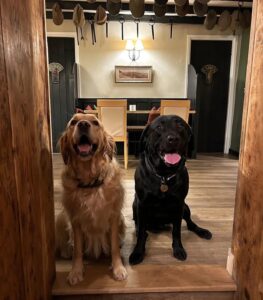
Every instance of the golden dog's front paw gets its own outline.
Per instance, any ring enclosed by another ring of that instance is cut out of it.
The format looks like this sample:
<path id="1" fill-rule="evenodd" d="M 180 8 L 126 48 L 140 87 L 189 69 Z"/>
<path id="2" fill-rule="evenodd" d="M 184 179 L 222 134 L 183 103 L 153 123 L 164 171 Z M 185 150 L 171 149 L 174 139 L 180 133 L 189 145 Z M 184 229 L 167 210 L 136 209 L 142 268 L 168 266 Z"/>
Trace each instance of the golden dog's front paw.
<path id="1" fill-rule="evenodd" d="M 72 269 L 69 274 L 67 278 L 67 282 L 68 281 L 70 285 L 75 285 L 80 282 L 83 281 L 83 272 L 82 268 L 72 268 Z"/>
<path id="2" fill-rule="evenodd" d="M 118 281 L 125 280 L 127 278 L 128 274 L 124 266 L 122 265 L 120 266 L 119 266 L 115 268 L 113 268 L 113 275 L 115 280 L 120 280 Z"/>

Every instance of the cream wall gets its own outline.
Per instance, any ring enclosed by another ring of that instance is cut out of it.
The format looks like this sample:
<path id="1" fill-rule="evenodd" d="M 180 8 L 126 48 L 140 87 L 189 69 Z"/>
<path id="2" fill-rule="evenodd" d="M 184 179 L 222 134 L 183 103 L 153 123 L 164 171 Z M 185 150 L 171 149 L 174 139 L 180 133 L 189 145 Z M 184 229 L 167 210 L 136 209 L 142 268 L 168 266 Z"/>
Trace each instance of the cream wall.
<path id="1" fill-rule="evenodd" d="M 105 38 L 105 26 L 96 26 L 96 33 L 97 43 L 93 46 L 91 42 L 90 24 L 86 24 L 84 29 L 85 41 L 81 41 L 78 48 L 79 54 L 80 76 L 80 97 L 86 98 L 91 97 L 97 98 L 101 97 L 154 98 L 168 98 L 185 97 L 187 49 L 187 35 L 223 35 L 217 28 L 209 31 L 205 29 L 203 25 L 174 24 L 173 31 L 173 39 L 170 39 L 170 24 L 155 24 L 155 40 L 153 41 L 151 37 L 151 26 L 147 23 L 140 23 L 140 37 L 142 40 L 145 48 L 141 55 L 140 59 L 134 63 L 129 59 L 125 47 L 125 41 L 121 41 L 121 26 L 119 22 L 109 22 L 109 38 Z M 153 67 L 154 73 L 153 83 L 149 84 L 133 83 L 115 83 L 114 76 L 114 69 L 115 65 L 149 65 Z M 64 21 L 62 26 L 55 26 L 51 20 L 47 20 L 47 32 L 75 32 L 75 28 L 71 20 Z M 125 39 L 136 37 L 136 25 L 132 22 L 125 22 L 124 27 Z M 223 34 L 228 35 L 232 33 L 228 31 Z"/>

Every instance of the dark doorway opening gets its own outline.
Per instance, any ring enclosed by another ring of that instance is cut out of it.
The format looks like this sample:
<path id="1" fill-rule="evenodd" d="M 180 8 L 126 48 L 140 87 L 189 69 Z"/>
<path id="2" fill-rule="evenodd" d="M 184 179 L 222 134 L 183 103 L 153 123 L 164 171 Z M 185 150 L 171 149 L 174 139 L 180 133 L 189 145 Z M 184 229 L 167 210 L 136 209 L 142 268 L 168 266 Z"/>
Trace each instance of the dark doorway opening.
<path id="1" fill-rule="evenodd" d="M 224 150 L 225 133 L 228 102 L 229 87 L 230 65 L 231 59 L 232 41 L 205 41 L 195 40 L 191 42 L 191 55 L 190 62 L 194 67 L 198 75 L 197 80 L 196 102 L 196 106 L 198 117 L 198 127 L 197 150 L 199 152 L 223 152 Z"/>
<path id="2" fill-rule="evenodd" d="M 67 123 L 73 114 L 75 109 L 76 88 L 77 76 L 75 60 L 75 49 L 74 38 L 48 37 L 49 74 L 51 106 L 52 143 L 53 147 L 53 152 L 58 152 L 57 143 L 61 134 L 64 130 Z M 52 63 L 56 64 L 51 65 Z"/>

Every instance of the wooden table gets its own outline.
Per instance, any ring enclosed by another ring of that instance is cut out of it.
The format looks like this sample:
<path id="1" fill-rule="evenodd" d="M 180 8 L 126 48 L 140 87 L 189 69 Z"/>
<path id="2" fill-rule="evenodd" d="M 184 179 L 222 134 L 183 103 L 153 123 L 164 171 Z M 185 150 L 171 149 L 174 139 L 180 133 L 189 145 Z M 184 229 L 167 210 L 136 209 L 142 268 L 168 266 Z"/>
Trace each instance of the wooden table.
<path id="1" fill-rule="evenodd" d="M 141 110 L 131 111 L 127 110 L 127 114 L 150 114 L 148 113 L 152 112 L 152 114 L 160 114 L 160 112 L 153 112 L 150 110 Z M 98 114 L 98 110 L 84 110 L 84 113 L 97 114 Z M 189 112 L 190 114 L 194 114 L 197 112 L 194 110 L 190 110 Z"/>
<path id="2" fill-rule="evenodd" d="M 156 112 L 149 110 L 141 110 L 131 111 L 127 110 L 127 114 L 149 114 L 151 112 L 153 114 L 160 114 L 160 112 Z M 189 112 L 190 114 L 194 114 L 197 112 L 194 110 L 190 110 Z"/>
<path id="3" fill-rule="evenodd" d="M 127 114 L 149 114 L 151 112 L 153 114 L 160 114 L 160 112 L 153 112 L 150 110 L 139 110 L 133 111 L 127 110 Z M 132 130 L 136 131 L 137 130 L 145 130 L 143 129 L 147 126 L 145 125 L 137 125 L 135 126 L 127 126 L 127 129 L 132 131 Z M 98 114 L 98 110 L 84 110 L 84 113 L 91 114 Z M 197 112 L 194 110 L 190 110 L 189 112 L 190 114 L 194 114 Z"/>

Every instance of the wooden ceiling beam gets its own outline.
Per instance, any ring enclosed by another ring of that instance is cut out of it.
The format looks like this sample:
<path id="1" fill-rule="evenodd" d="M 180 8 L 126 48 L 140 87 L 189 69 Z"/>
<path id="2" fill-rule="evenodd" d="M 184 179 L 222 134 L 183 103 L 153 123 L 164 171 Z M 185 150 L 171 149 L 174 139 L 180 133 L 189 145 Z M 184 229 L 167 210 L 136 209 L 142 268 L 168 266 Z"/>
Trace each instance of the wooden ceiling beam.
<path id="1" fill-rule="evenodd" d="M 90 11 L 96 10 L 99 5 L 104 6 L 102 7 L 106 8 L 106 2 L 99 2 L 91 3 L 79 1 L 64 1 L 46 0 L 46 9 L 51 9 L 54 4 L 54 3 L 59 2 L 62 9 L 63 10 L 73 10 L 75 6 L 79 3 L 83 8 L 85 10 L 92 10 Z M 238 8 L 236 7 L 225 7 L 213 6 L 209 6 L 209 8 L 212 8 L 216 10 L 217 14 L 223 13 L 221 12 L 226 9 L 230 11 L 231 12 L 236 9 Z M 175 5 L 173 4 L 168 4 L 167 7 L 167 13 L 175 13 Z M 153 4 L 145 4 L 145 12 L 153 12 Z M 129 11 L 129 3 L 122 3 L 121 6 L 121 10 L 125 11 Z M 189 14 L 194 14 L 192 5 L 190 5 L 190 10 Z"/>
<path id="2" fill-rule="evenodd" d="M 187 17 L 171 16 L 167 16 L 163 17 L 155 17 L 155 22 L 158 23 L 172 23 L 177 24 L 175 23 L 190 24 L 203 24 L 205 18 L 203 17 L 191 16 Z M 114 16 L 108 15 L 108 21 L 119 21 L 123 18 L 126 21 L 131 22 L 135 20 L 132 16 L 133 15 L 120 14 L 116 16 Z M 149 16 L 144 16 L 140 18 L 140 22 L 150 22 L 150 19 L 154 17 L 155 16 L 151 16 L 147 15 Z M 72 20 L 73 14 L 72 12 L 65 12 L 64 15 L 64 19 L 67 20 Z M 85 19 L 88 20 L 93 20 L 94 18 L 94 13 L 85 13 Z M 48 19 L 52 19 L 52 14 L 50 11 L 46 12 L 46 18 Z"/>
<path id="3" fill-rule="evenodd" d="M 204 17 L 199 17 L 194 14 L 192 5 L 190 7 L 190 11 L 188 15 L 184 17 L 179 17 L 175 12 L 175 5 L 171 4 L 167 4 L 167 12 L 165 16 L 160 18 L 155 16 L 153 12 L 153 4 L 145 4 L 145 15 L 139 21 L 145 22 L 149 22 L 151 18 L 154 18 L 156 23 L 172 23 L 195 24 L 203 24 L 204 20 Z M 106 2 L 99 2 L 91 3 L 79 1 L 59 1 L 64 14 L 64 19 L 72 19 L 73 11 L 75 6 L 80 3 L 83 8 L 85 12 L 85 19 L 90 20 L 94 18 L 94 14 L 96 10 L 99 5 L 103 6 L 106 10 Z M 108 21 L 118 21 L 123 18 L 127 21 L 133 21 L 134 19 L 131 14 L 129 8 L 129 3 L 122 3 L 120 14 L 114 16 L 108 15 Z M 47 19 L 52 19 L 52 7 L 56 1 L 52 0 L 46 0 L 46 15 Z M 219 16 L 226 8 L 231 14 L 237 7 L 220 7 L 216 6 L 211 8 L 216 9 L 216 11 Z"/>

